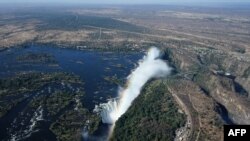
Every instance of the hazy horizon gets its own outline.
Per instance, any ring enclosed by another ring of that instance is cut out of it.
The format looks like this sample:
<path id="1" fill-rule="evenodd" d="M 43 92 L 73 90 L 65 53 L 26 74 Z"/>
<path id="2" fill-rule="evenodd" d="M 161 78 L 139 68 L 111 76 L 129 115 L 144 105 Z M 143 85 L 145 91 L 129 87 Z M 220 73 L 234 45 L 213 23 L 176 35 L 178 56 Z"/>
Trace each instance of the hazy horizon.
<path id="1" fill-rule="evenodd" d="M 49 3 L 63 3 L 74 4 L 78 3 L 83 4 L 202 4 L 207 3 L 212 4 L 231 3 L 250 3 L 250 0 L 135 0 L 131 1 L 125 0 L 104 0 L 106 1 L 100 0 L 90 0 L 92 1 L 84 0 L 34 0 L 0 0 L 0 3 L 18 3 L 16 4 L 23 3 Z"/>

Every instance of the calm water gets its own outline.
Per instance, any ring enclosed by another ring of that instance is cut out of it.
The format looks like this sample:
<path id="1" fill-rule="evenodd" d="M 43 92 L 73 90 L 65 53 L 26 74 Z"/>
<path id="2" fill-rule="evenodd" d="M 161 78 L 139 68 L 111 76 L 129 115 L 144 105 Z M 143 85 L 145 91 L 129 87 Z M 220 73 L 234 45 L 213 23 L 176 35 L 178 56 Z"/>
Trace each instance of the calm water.
<path id="1" fill-rule="evenodd" d="M 33 71 L 44 72 L 54 72 L 59 71 L 72 73 L 78 75 L 85 84 L 82 86 L 73 86 L 68 88 L 66 87 L 60 88 L 60 86 L 52 85 L 46 86 L 28 97 L 10 111 L 7 115 L 0 119 L 0 140 L 10 140 L 11 136 L 26 136 L 26 132 L 29 128 L 29 122 L 34 117 L 33 115 L 39 116 L 39 109 L 33 111 L 26 108 L 27 105 L 31 98 L 59 88 L 62 89 L 70 89 L 75 90 L 79 87 L 83 87 L 86 93 L 82 102 L 85 107 L 92 111 L 95 105 L 96 104 L 105 102 L 108 98 L 117 96 L 117 92 L 118 86 L 103 79 L 106 76 L 112 76 L 116 75 L 118 79 L 126 79 L 132 69 L 135 68 L 135 64 L 143 55 L 143 53 L 137 52 L 122 53 L 114 52 L 106 52 L 82 50 L 67 49 L 52 47 L 54 46 L 41 46 L 35 45 L 24 48 L 13 48 L 0 52 L 0 78 L 9 77 L 21 72 Z M 31 53 L 47 53 L 54 57 L 59 66 L 52 66 L 47 63 L 31 63 L 19 62 L 16 58 L 19 56 Z M 40 129 L 35 129 L 38 131 L 29 131 L 25 140 L 52 140 L 56 138 L 49 130 L 50 123 L 49 119 L 45 121 L 37 121 Z M 96 135 L 101 135 L 106 133 L 107 125 L 101 125 Z M 16 124 L 21 123 L 23 124 Z"/>

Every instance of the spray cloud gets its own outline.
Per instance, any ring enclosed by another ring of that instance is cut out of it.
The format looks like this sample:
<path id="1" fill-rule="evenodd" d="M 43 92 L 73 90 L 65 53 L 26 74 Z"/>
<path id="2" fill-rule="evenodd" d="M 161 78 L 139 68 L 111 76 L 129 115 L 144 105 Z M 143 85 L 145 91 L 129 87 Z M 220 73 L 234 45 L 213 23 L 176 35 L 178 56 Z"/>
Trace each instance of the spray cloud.
<path id="1" fill-rule="evenodd" d="M 99 112 L 102 118 L 102 122 L 104 123 L 113 124 L 126 112 L 131 105 L 134 99 L 139 95 L 142 88 L 147 81 L 153 78 L 157 78 L 164 77 L 170 73 L 171 69 L 164 61 L 160 59 L 161 54 L 160 50 L 154 47 L 150 48 L 146 56 L 141 60 L 139 62 L 138 66 L 128 77 L 127 87 L 124 89 L 119 90 L 119 97 L 116 99 L 112 99 L 107 102 L 109 103 L 105 103 L 98 105 L 100 106 L 96 106 L 95 111 Z"/>

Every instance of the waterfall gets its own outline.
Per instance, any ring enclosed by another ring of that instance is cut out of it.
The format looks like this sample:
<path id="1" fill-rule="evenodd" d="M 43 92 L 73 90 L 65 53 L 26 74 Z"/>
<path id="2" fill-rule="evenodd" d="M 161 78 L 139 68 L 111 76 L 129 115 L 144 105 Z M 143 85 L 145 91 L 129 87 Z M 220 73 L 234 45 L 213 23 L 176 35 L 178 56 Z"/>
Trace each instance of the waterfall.
<path id="1" fill-rule="evenodd" d="M 103 103 L 95 107 L 94 111 L 100 113 L 102 120 L 103 123 L 112 124 L 114 124 L 128 109 L 131 105 L 135 98 L 139 95 L 141 90 L 147 81 L 153 78 L 158 78 L 167 76 L 171 71 L 171 69 L 164 60 L 160 59 L 161 55 L 161 54 L 160 50 L 155 47 L 151 47 L 143 59 L 139 61 L 138 66 L 136 69 L 131 72 L 127 79 L 127 87 L 123 89 L 118 92 L 118 98 L 114 99 L 110 99 L 107 103 Z"/>

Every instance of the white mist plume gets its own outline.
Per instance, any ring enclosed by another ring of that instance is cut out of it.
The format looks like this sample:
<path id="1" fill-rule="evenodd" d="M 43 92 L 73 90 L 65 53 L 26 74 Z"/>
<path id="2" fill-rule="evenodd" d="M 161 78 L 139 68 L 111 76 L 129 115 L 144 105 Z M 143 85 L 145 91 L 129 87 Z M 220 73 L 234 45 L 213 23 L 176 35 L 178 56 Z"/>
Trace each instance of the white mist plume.
<path id="1" fill-rule="evenodd" d="M 154 47 L 149 50 L 147 54 L 143 59 L 139 61 L 139 65 L 138 66 L 128 77 L 127 87 L 124 89 L 119 91 L 119 99 L 113 99 L 108 101 L 108 103 L 101 104 L 95 108 L 95 111 L 99 112 L 101 114 L 102 120 L 103 123 L 114 124 L 117 120 L 119 118 L 126 112 L 131 105 L 134 99 L 139 95 L 142 88 L 147 81 L 153 78 L 157 78 L 166 76 L 170 73 L 171 69 L 164 61 L 160 59 L 161 53 L 157 48 Z"/>

